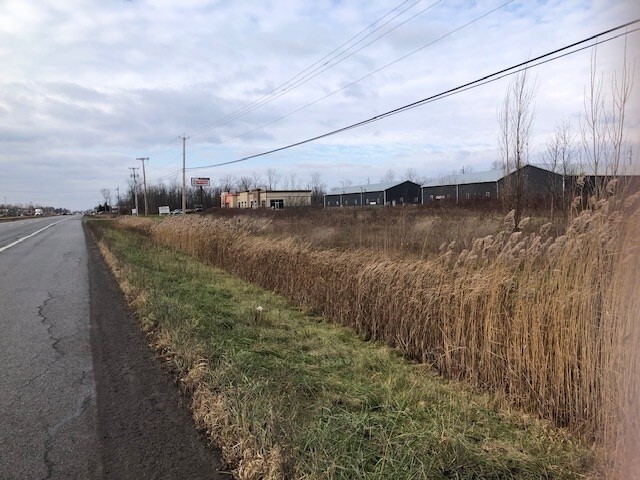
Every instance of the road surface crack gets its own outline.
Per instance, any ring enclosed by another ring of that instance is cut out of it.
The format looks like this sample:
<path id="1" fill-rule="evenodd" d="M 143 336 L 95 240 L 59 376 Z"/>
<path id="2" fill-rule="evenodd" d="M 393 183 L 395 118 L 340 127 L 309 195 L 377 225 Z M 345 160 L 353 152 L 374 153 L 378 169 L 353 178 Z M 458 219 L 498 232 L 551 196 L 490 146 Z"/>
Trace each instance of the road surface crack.
<path id="1" fill-rule="evenodd" d="M 94 393 L 90 393 L 81 398 L 80 400 L 74 412 L 73 412 L 62 419 L 54 425 L 48 428 L 45 427 L 45 432 L 46 436 L 44 444 L 44 461 L 47 471 L 47 475 L 41 480 L 45 480 L 51 478 L 56 463 L 50 458 L 52 449 L 53 448 L 52 444 L 61 428 L 79 418 L 94 399 Z M 82 378 L 87 374 L 83 373 Z"/>

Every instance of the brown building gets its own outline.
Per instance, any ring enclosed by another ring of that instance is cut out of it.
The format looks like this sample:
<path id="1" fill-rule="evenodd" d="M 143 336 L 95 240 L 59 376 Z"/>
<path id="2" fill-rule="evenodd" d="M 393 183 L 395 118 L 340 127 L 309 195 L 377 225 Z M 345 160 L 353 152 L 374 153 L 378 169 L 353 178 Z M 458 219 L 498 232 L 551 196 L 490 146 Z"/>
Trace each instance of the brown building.
<path id="1" fill-rule="evenodd" d="M 254 189 L 236 193 L 222 192 L 221 197 L 221 206 L 224 208 L 263 208 L 280 209 L 288 207 L 301 206 L 307 206 L 311 205 L 311 190 L 271 190 Z"/>

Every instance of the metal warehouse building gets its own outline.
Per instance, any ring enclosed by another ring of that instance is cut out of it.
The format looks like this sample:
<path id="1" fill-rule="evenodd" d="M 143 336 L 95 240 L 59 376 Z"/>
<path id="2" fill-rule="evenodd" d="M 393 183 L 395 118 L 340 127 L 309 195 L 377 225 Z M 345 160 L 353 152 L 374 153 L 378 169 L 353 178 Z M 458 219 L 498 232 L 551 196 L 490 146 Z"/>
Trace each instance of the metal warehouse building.
<path id="1" fill-rule="evenodd" d="M 516 171 L 506 175 L 501 169 L 491 171 L 450 175 L 439 180 L 430 182 L 422 186 L 422 197 L 424 205 L 444 201 L 454 203 L 474 202 L 482 199 L 487 200 L 496 200 L 514 188 Z M 527 201 L 544 201 L 554 195 L 561 195 L 563 191 L 563 176 L 547 169 L 532 165 L 526 165 L 520 168 L 523 195 Z"/>
<path id="2" fill-rule="evenodd" d="M 324 207 L 330 207 L 376 205 L 388 205 L 417 204 L 421 202 L 420 185 L 410 181 L 401 181 L 399 182 L 391 182 L 361 185 L 354 185 L 331 189 L 328 193 L 324 195 Z"/>
<path id="3" fill-rule="evenodd" d="M 463 200 L 469 200 L 481 198 L 497 198 L 499 190 L 499 186 L 498 182 L 504 177 L 504 173 L 499 170 L 492 171 L 460 174 L 447 176 L 439 180 L 435 180 L 427 183 L 422 186 L 422 195 L 423 203 L 427 204 L 440 201 L 446 201 L 455 203 L 459 203 Z"/>

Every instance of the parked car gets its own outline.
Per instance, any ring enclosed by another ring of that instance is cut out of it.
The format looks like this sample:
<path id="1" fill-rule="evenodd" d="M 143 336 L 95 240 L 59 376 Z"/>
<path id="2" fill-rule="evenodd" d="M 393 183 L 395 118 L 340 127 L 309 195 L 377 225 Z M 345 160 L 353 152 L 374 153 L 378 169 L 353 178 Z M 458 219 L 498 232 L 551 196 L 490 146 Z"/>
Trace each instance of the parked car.
<path id="1" fill-rule="evenodd" d="M 182 210 L 180 209 L 175 209 L 170 213 L 173 215 L 177 214 L 181 214 L 182 212 Z"/>

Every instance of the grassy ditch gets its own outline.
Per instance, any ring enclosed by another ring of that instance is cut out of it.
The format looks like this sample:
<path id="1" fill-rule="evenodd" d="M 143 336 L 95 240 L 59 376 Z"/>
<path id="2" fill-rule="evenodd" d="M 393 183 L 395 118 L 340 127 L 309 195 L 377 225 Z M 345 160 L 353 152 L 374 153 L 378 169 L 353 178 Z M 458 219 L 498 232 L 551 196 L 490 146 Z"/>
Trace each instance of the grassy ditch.
<path id="1" fill-rule="evenodd" d="M 177 373 L 183 390 L 191 395 L 193 413 L 197 422 L 223 450 L 226 461 L 235 468 L 236 478 L 354 479 L 369 478 L 410 479 L 469 478 L 581 478 L 593 468 L 593 453 L 563 432 L 529 416 L 498 407 L 498 402 L 435 376 L 427 366 L 407 362 L 398 352 L 377 342 L 365 342 L 347 329 L 326 323 L 291 306 L 282 297 L 245 282 L 218 269 L 201 264 L 192 257 L 158 246 L 142 235 L 112 228 L 112 221 L 88 221 L 133 308 L 169 366 Z"/>

